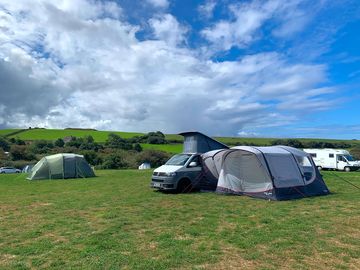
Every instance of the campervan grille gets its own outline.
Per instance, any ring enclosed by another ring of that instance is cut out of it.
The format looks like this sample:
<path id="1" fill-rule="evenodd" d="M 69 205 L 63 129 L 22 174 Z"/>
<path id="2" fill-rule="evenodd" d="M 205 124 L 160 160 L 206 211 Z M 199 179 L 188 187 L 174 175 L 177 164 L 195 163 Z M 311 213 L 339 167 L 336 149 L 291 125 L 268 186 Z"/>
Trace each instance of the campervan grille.
<path id="1" fill-rule="evenodd" d="M 153 182 L 164 182 L 164 180 L 160 179 L 152 179 Z"/>
<path id="2" fill-rule="evenodd" d="M 167 173 L 163 172 L 154 172 L 153 175 L 156 176 L 167 176 Z"/>

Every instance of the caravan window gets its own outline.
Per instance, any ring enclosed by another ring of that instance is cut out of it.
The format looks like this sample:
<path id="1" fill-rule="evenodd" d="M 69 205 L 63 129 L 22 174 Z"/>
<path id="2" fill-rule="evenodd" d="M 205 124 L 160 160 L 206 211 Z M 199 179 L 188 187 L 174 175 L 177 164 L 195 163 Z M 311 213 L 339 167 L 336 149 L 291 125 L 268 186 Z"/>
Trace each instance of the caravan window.
<path id="1" fill-rule="evenodd" d="M 334 154 L 329 154 L 329 158 L 334 158 Z"/>
<path id="2" fill-rule="evenodd" d="M 315 153 L 311 153 L 310 155 L 315 158 L 317 157 L 317 154 Z"/>

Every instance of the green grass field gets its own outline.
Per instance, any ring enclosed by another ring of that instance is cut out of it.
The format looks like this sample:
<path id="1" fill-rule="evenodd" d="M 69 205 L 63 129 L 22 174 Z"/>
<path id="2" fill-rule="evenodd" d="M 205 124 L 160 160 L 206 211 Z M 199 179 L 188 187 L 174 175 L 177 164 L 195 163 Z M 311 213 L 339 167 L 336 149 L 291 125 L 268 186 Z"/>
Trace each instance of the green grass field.
<path id="1" fill-rule="evenodd" d="M 333 195 L 280 202 L 269 201 L 240 196 L 225 196 L 212 193 L 166 194 L 152 191 L 149 187 L 151 171 L 124 170 L 120 171 L 96 171 L 98 177 L 90 179 L 31 181 L 25 180 L 25 175 L 0 175 L 0 269 L 224 269 L 360 269 L 360 191 L 340 180 L 338 176 L 360 186 L 360 173 L 323 172 L 324 178 Z"/>
<path id="2" fill-rule="evenodd" d="M 0 136 L 4 136 L 10 133 L 12 133 L 17 131 L 20 129 L 0 129 Z"/>
<path id="3" fill-rule="evenodd" d="M 42 139 L 47 140 L 54 140 L 68 136 L 83 137 L 87 135 L 91 135 L 96 142 L 105 142 L 108 137 L 109 133 L 114 133 L 124 138 L 131 138 L 131 137 L 144 135 L 144 133 L 127 132 L 109 131 L 76 130 L 45 129 L 30 129 L 18 134 L 11 136 L 12 137 L 17 137 L 23 140 L 38 140 Z M 270 145 L 272 141 L 277 138 L 253 138 L 231 137 L 216 137 L 214 138 L 226 144 L 233 145 L 237 145 L 243 143 L 253 143 L 259 145 Z M 316 139 L 300 138 L 301 142 L 312 141 L 320 141 L 334 143 L 345 142 L 353 145 L 360 144 L 360 140 L 347 140 L 325 139 Z M 166 140 L 175 140 L 182 141 L 183 137 L 179 135 L 171 134 L 166 134 Z M 8 129 L 4 130 L 0 130 L 0 136 L 16 131 L 18 131 L 14 129 Z"/>
<path id="4" fill-rule="evenodd" d="M 108 137 L 109 133 L 114 133 L 124 138 L 132 138 L 130 137 L 145 135 L 142 133 L 126 132 L 108 131 L 104 131 L 82 130 L 69 130 L 47 129 L 32 129 L 15 135 L 10 137 L 17 137 L 23 140 L 55 140 L 59 138 L 63 138 L 67 136 L 83 137 L 87 135 L 91 135 L 96 142 L 105 142 Z"/>

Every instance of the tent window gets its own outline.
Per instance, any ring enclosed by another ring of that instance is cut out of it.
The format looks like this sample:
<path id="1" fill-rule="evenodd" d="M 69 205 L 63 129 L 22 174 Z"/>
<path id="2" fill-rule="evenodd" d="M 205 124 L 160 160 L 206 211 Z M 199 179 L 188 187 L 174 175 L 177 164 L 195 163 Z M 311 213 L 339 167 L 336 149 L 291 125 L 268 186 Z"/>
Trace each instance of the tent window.
<path id="1" fill-rule="evenodd" d="M 272 189 L 272 185 L 271 180 L 264 167 L 255 155 L 244 151 L 234 151 L 227 156 L 222 169 L 221 174 L 219 181 L 219 186 L 226 188 L 235 192 L 263 192 Z"/>
<path id="2" fill-rule="evenodd" d="M 309 158 L 310 157 L 302 156 L 296 156 L 297 161 L 302 172 L 304 176 L 306 181 L 309 181 L 313 179 L 314 176 L 315 178 L 315 169 L 312 164 Z"/>
<path id="3" fill-rule="evenodd" d="M 266 154 L 266 158 L 268 161 L 270 169 L 273 175 L 274 179 L 275 186 L 280 188 L 284 187 L 288 187 L 304 185 L 303 178 L 296 163 L 294 159 L 291 155 L 277 154 Z"/>

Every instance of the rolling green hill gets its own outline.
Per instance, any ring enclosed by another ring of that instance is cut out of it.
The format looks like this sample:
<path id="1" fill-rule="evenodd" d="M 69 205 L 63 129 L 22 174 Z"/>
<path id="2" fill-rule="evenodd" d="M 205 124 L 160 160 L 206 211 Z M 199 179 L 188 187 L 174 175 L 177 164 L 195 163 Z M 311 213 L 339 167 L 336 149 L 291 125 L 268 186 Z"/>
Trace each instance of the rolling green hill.
<path id="1" fill-rule="evenodd" d="M 82 137 L 90 135 L 94 138 L 95 142 L 101 143 L 105 142 L 110 133 L 114 133 L 124 138 L 130 138 L 136 136 L 143 136 L 145 133 L 111 131 L 102 131 L 82 129 L 47 129 L 37 128 L 35 129 L 27 129 L 23 130 L 17 129 L 10 129 L 0 130 L 0 136 L 4 136 L 8 135 L 8 137 L 18 138 L 26 141 L 39 140 L 55 140 L 59 138 L 63 138 L 67 136 Z M 254 138 L 232 137 L 213 137 L 217 140 L 230 146 L 243 145 L 258 145 L 267 146 L 272 144 L 270 143 L 278 138 Z M 151 149 L 160 150 L 173 153 L 177 153 L 182 151 L 182 145 L 183 137 L 175 134 L 165 134 L 166 140 L 172 141 L 172 143 L 159 145 L 153 144 L 140 144 L 145 149 Z M 360 140 L 348 140 L 326 139 L 296 138 L 304 144 L 305 143 L 310 141 L 336 143 L 344 143 L 349 144 L 353 147 L 360 144 Z M 22 132 L 12 135 L 10 134 L 21 131 Z"/>

